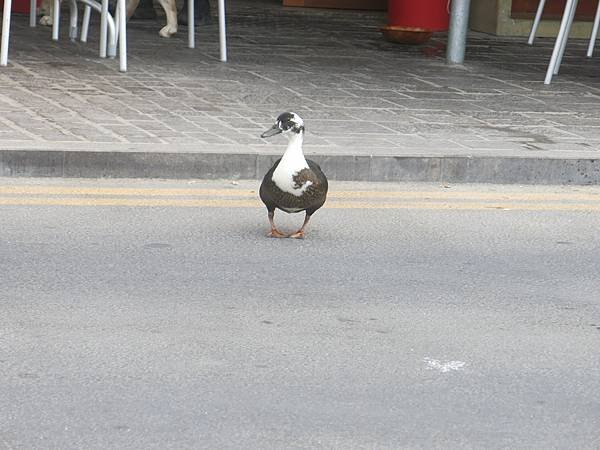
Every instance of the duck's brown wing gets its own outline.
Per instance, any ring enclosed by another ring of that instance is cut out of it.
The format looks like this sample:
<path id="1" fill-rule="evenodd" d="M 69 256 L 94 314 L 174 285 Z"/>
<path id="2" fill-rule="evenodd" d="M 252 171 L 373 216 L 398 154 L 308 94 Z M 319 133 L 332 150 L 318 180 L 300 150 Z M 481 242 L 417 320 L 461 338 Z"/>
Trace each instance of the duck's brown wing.
<path id="1" fill-rule="evenodd" d="M 276 185 L 272 179 L 275 170 L 281 161 L 280 157 L 274 164 L 271 168 L 265 175 L 260 186 L 259 195 L 262 201 L 265 205 L 269 211 L 274 211 L 278 204 L 283 193 Z"/>
<path id="2" fill-rule="evenodd" d="M 302 196 L 305 200 L 305 209 L 310 216 L 313 213 L 322 206 L 325 202 L 328 189 L 328 182 L 326 177 L 318 164 L 311 160 L 306 160 L 310 168 L 300 171 L 293 180 L 301 186 L 308 180 L 312 183 L 306 190 Z"/>

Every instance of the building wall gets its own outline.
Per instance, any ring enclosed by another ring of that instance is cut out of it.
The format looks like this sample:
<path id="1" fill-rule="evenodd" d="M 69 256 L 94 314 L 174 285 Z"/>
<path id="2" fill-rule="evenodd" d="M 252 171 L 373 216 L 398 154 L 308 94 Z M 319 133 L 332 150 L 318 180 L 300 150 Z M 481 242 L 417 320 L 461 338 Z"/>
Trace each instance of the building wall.
<path id="1" fill-rule="evenodd" d="M 480 31 L 493 34 L 496 34 L 497 30 L 498 14 L 497 10 L 498 6 L 498 0 L 477 0 L 471 2 L 470 24 L 470 28 L 476 31 Z"/>
<path id="2" fill-rule="evenodd" d="M 309 7 L 326 8 L 354 9 L 377 10 L 387 10 L 387 0 L 283 0 L 283 5 L 286 6 Z"/>
<path id="3" fill-rule="evenodd" d="M 479 31 L 498 35 L 511 36 L 528 36 L 532 25 L 533 19 L 517 19 L 511 17 L 511 12 L 512 0 L 472 0 L 471 5 L 470 28 L 475 31 Z M 542 37 L 556 37 L 560 23 L 560 20 L 542 20 L 538 29 L 537 36 Z M 572 28 L 571 37 L 588 38 L 591 33 L 592 23 L 588 21 L 575 21 Z"/>

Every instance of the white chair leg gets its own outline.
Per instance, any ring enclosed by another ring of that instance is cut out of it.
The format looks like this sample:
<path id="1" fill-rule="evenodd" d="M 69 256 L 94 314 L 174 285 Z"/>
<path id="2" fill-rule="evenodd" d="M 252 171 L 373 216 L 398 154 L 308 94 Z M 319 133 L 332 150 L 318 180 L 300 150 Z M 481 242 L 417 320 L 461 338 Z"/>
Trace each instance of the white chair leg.
<path id="1" fill-rule="evenodd" d="M 107 30 L 108 4 L 108 0 L 101 0 L 100 25 L 100 41 L 99 55 L 102 59 L 107 57 Z"/>
<path id="2" fill-rule="evenodd" d="M 60 12 L 60 0 L 53 0 L 53 11 L 52 18 L 53 22 L 52 27 L 52 40 L 57 41 L 58 41 L 59 35 Z"/>
<path id="3" fill-rule="evenodd" d="M 108 30 L 107 41 L 107 56 L 110 58 L 115 58 L 117 51 L 117 46 L 118 38 L 120 23 L 120 16 L 118 12 L 118 6 L 115 6 L 114 21 L 113 21 L 109 12 L 107 19 Z M 111 22 L 114 22 L 114 25 L 111 25 Z"/>
<path id="4" fill-rule="evenodd" d="M 37 19 L 37 0 L 30 0 L 30 7 L 29 26 L 32 27 L 36 27 Z"/>
<path id="5" fill-rule="evenodd" d="M 117 45 L 119 36 L 120 26 L 120 15 L 119 13 L 117 4 L 115 4 L 114 16 L 115 32 L 115 45 Z M 109 36 L 108 38 L 110 42 L 110 28 L 109 30 Z M 109 22 L 110 20 L 110 12 L 108 16 L 109 18 Z"/>
<path id="6" fill-rule="evenodd" d="M 78 11 L 77 4 L 76 0 L 69 0 L 70 14 L 69 39 L 74 42 L 77 38 L 78 32 Z"/>
<path id="7" fill-rule="evenodd" d="M 219 25 L 219 30 L 220 52 L 220 59 L 223 63 L 227 61 L 226 33 L 225 7 L 225 0 L 218 0 Z"/>
<path id="8" fill-rule="evenodd" d="M 89 26 L 89 22 L 90 18 L 85 16 L 91 14 L 91 8 L 100 13 L 102 12 L 102 4 L 94 0 L 76 0 L 85 5 L 83 22 L 82 27 L 81 38 L 82 42 L 86 42 L 88 34 Z M 115 22 L 110 14 L 107 14 L 107 40 L 111 42 L 115 42 L 114 46 L 116 49 L 116 27 Z"/>
<path id="9" fill-rule="evenodd" d="M 568 40 L 574 19 L 577 6 L 579 0 L 575 0 L 573 3 L 569 12 L 569 18 L 566 31 L 560 49 L 559 55 L 554 70 L 554 75 L 557 75 L 559 73 L 559 69 L 565 52 Z"/>
<path id="10" fill-rule="evenodd" d="M 194 4 L 194 0 L 188 0 L 187 3 L 188 30 L 188 47 L 192 49 L 195 48 L 195 17 Z"/>
<path id="11" fill-rule="evenodd" d="M 594 49 L 600 22 L 600 0 L 599 0 L 594 22 L 591 36 L 587 52 L 587 57 L 591 57 Z"/>
<path id="12" fill-rule="evenodd" d="M 119 70 L 122 72 L 126 72 L 127 68 L 127 48 L 126 25 L 127 20 L 126 13 L 126 0 L 117 0 L 117 15 L 119 18 L 119 29 L 118 33 L 119 39 L 118 38 L 119 48 Z"/>
<path id="13" fill-rule="evenodd" d="M 91 8 L 87 3 L 84 7 L 84 10 L 82 22 L 82 26 L 80 38 L 80 41 L 85 43 L 87 40 L 89 28 L 89 24 L 91 15 Z"/>
<path id="14" fill-rule="evenodd" d="M 528 40 L 528 44 L 531 45 L 533 44 L 541 18 L 545 4 L 545 0 L 540 0 L 538 6 L 532 27 Z"/>
<path id="15" fill-rule="evenodd" d="M 0 66 L 7 66 L 8 58 L 8 48 L 9 40 L 10 24 L 12 4 L 12 0 L 4 0 L 1 35 L 0 44 Z"/>
<path id="16" fill-rule="evenodd" d="M 550 84 L 554 73 L 555 67 L 557 63 L 561 47 L 567 31 L 571 8 L 574 6 L 572 5 L 578 1 L 576 0 L 567 0 L 563 14 L 560 27 L 559 32 L 557 36 L 548 68 L 544 82 L 546 84 Z"/>

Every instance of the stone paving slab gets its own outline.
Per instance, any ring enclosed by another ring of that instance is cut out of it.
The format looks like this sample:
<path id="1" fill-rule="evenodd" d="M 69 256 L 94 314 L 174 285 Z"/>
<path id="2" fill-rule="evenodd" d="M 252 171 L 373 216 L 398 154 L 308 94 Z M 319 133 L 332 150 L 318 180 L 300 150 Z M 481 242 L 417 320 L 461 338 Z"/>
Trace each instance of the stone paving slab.
<path id="1" fill-rule="evenodd" d="M 284 139 L 261 140 L 259 135 L 281 111 L 292 110 L 302 115 L 307 125 L 305 151 L 338 179 L 385 180 L 405 179 L 431 181 L 462 178 L 466 181 L 600 183 L 597 160 L 600 155 L 600 58 L 585 59 L 586 41 L 570 40 L 561 73 L 549 87 L 542 83 L 553 42 L 542 38 L 531 48 L 520 38 L 500 38 L 471 32 L 465 66 L 450 66 L 445 63 L 445 34 L 437 35 L 424 46 L 404 46 L 384 41 L 378 29 L 385 21 L 385 14 L 377 12 L 283 8 L 277 0 L 232 0 L 228 2 L 229 63 L 218 62 L 218 25 L 198 27 L 196 50 L 186 48 L 186 27 L 170 40 L 157 36 L 162 22 L 133 21 L 128 25 L 129 72 L 119 74 L 117 61 L 97 59 L 97 23 L 92 25 L 88 44 L 68 41 L 65 21 L 60 42 L 51 42 L 49 27 L 28 28 L 26 16 L 13 16 L 9 67 L 0 69 L 0 172 L 4 175 L 33 173 L 64 176 L 128 176 L 192 176 L 259 177 L 265 161 L 271 161 L 285 146 Z"/>

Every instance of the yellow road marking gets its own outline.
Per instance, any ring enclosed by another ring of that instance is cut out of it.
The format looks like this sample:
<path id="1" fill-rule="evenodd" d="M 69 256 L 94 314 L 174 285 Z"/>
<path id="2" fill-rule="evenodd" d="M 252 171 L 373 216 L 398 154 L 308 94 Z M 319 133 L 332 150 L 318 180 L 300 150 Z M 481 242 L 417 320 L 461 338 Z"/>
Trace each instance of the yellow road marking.
<path id="1" fill-rule="evenodd" d="M 0 205 L 72 206 L 117 206 L 140 207 L 199 207 L 222 208 L 260 208 L 264 207 L 259 200 L 215 199 L 150 198 L 93 197 L 16 197 L 0 197 Z M 536 203 L 514 202 L 449 202 L 445 201 L 405 202 L 376 202 L 354 201 L 331 201 L 325 206 L 329 209 L 415 209 L 438 210 L 499 210 L 560 211 L 600 211 L 600 203 L 574 203 L 540 202 Z"/>
<path id="2" fill-rule="evenodd" d="M 328 199 L 370 199 L 431 200 L 486 200 L 509 201 L 587 201 L 600 203 L 600 193 L 585 193 L 581 192 L 565 193 L 528 193 L 506 192 L 502 193 L 488 192 L 440 191 L 333 191 L 328 194 Z M 113 188 L 91 187 L 39 186 L 0 186 L 0 195 L 52 195 L 87 196 L 160 197 L 226 197 L 257 198 L 258 194 L 257 190 L 239 189 L 166 188 Z"/>
<path id="3" fill-rule="evenodd" d="M 490 210 L 497 209 L 543 211 L 600 211 L 600 192 L 504 192 L 442 191 L 332 191 L 328 197 L 327 208 L 338 209 L 419 209 L 442 210 Z M 256 190 L 237 188 L 222 189 L 196 188 L 126 188 L 116 187 L 34 186 L 24 185 L 4 186 L 0 185 L 0 205 L 93 206 L 166 207 L 180 207 L 249 208 L 263 207 Z"/>
<path id="4" fill-rule="evenodd" d="M 600 204 L 552 203 L 502 203 L 492 202 L 488 203 L 466 202 L 409 202 L 389 203 L 379 202 L 375 203 L 365 202 L 333 202 L 326 205 L 328 209 L 413 209 L 440 210 L 512 210 L 535 211 L 600 211 Z"/>
<path id="5" fill-rule="evenodd" d="M 257 207 L 261 206 L 260 200 L 203 199 L 157 198 L 147 198 L 99 197 L 16 197 L 0 197 L 0 205 L 45 205 L 68 206 L 140 206 L 151 207 L 155 206 L 168 207 Z"/>
<path id="6" fill-rule="evenodd" d="M 506 201 L 511 200 L 524 201 L 543 200 L 548 201 L 571 200 L 600 202 L 600 194 L 576 193 L 508 193 L 449 191 L 393 191 L 389 192 L 385 191 L 351 191 L 347 192 L 342 191 L 331 193 L 331 197 L 338 198 L 387 198 L 410 199 L 425 199 L 464 200 L 501 200 Z"/>
<path id="7" fill-rule="evenodd" d="M 146 197 L 165 196 L 205 196 L 209 197 L 216 196 L 234 196 L 238 197 L 257 196 L 257 191 L 241 189 L 195 189 L 173 188 L 125 188 L 75 187 L 51 186 L 0 186 L 0 195 L 24 195 L 78 195 L 101 196 L 142 196 Z"/>

